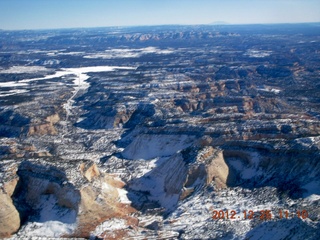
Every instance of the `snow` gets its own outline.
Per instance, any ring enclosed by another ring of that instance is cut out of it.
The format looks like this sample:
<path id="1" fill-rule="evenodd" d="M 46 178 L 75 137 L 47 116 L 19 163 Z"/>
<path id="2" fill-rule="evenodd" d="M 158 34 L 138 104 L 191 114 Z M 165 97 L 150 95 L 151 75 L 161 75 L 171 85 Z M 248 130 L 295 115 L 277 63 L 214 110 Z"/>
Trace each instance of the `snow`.
<path id="1" fill-rule="evenodd" d="M 85 81 L 90 77 L 85 73 L 94 72 L 106 72 L 120 70 L 136 70 L 136 67 L 109 66 L 95 66 L 93 67 L 68 68 L 64 68 L 60 71 L 58 71 L 53 74 L 48 75 L 44 77 L 27 79 L 21 80 L 16 82 L 10 81 L 12 82 L 1 82 L 0 87 L 7 87 L 26 86 L 30 82 L 58 78 L 68 75 L 75 75 L 77 76 L 74 81 L 74 85 L 81 85 L 85 84 Z M 9 69 L 0 71 L 0 73 L 28 73 L 33 72 L 31 73 L 47 72 L 51 70 L 44 67 L 38 66 L 36 67 L 14 66 Z"/>
<path id="2" fill-rule="evenodd" d="M 215 191 L 212 195 L 208 192 L 204 194 L 201 194 L 197 192 L 191 197 L 179 203 L 178 208 L 169 216 L 168 220 L 173 222 L 168 225 L 164 225 L 164 229 L 180 231 L 182 228 L 186 234 L 181 237 L 186 238 L 190 237 L 194 239 L 208 238 L 213 239 L 243 239 L 246 234 L 252 229 L 252 223 L 250 219 L 244 219 L 242 212 L 252 210 L 256 212 L 261 210 L 270 209 L 278 202 L 278 199 L 273 195 L 274 200 L 270 198 L 268 203 L 264 204 L 257 202 L 255 199 L 259 194 L 253 190 L 248 190 L 242 189 L 243 193 L 239 193 L 239 189 L 228 188 L 223 190 Z M 212 210 L 235 210 L 239 218 L 231 219 L 222 219 L 212 220 Z M 222 238 L 219 234 L 219 232 L 223 234 L 229 231 L 234 233 L 233 238 Z M 265 188 L 258 191 L 265 192 L 265 194 L 274 194 L 275 188 Z"/>
<path id="3" fill-rule="evenodd" d="M 11 81 L 9 82 L 0 82 L 0 87 L 15 87 L 22 86 L 26 86 L 29 84 L 25 83 Z"/>
<path id="4" fill-rule="evenodd" d="M 32 221 L 26 223 L 19 232 L 18 236 L 13 236 L 13 239 L 18 238 L 19 240 L 19 236 L 37 237 L 59 237 L 63 235 L 72 233 L 76 227 L 76 218 L 77 214 L 75 210 L 67 209 L 69 208 L 60 207 L 57 203 L 57 199 L 52 195 L 44 195 L 40 197 L 39 202 L 36 207 L 39 211 L 39 216 Z"/>
<path id="5" fill-rule="evenodd" d="M 258 58 L 263 58 L 271 55 L 272 51 L 256 50 L 249 50 L 243 55 L 248 55 L 249 57 Z"/>
<path id="6" fill-rule="evenodd" d="M 172 190 L 170 193 L 166 188 L 169 184 L 178 185 L 183 183 L 177 182 L 182 179 L 175 179 L 175 181 L 171 181 L 174 177 L 169 173 L 173 171 L 176 173 L 173 175 L 183 175 L 183 171 L 182 164 L 183 160 L 181 154 L 179 153 L 172 156 L 159 158 L 159 159 L 156 163 L 157 167 L 145 175 L 140 178 L 136 178 L 130 183 L 130 188 L 134 190 L 139 191 L 149 192 L 150 194 L 148 197 L 149 200 L 157 202 L 163 207 L 168 210 L 174 208 L 178 201 L 180 196 L 179 192 Z M 179 166 L 182 168 L 177 169 L 177 166 Z M 181 180 L 184 181 L 184 179 Z"/>
<path id="7" fill-rule="evenodd" d="M 102 53 L 98 53 L 100 54 L 96 54 L 88 55 L 84 56 L 84 58 L 91 59 L 95 59 L 99 58 L 104 59 L 121 58 L 131 58 L 138 57 L 141 55 L 138 53 L 128 53 L 116 54 Z"/>
<path id="8" fill-rule="evenodd" d="M 102 188 L 103 192 L 107 193 L 111 192 L 116 191 L 118 192 L 119 200 L 119 202 L 126 204 L 131 204 L 131 201 L 128 199 L 127 194 L 128 193 L 125 189 L 117 188 L 105 182 L 102 183 Z M 118 179 L 118 180 L 122 181 L 119 179 Z"/>
<path id="9" fill-rule="evenodd" d="M 316 194 L 320 195 L 320 181 L 313 181 L 309 182 L 310 183 L 304 185 L 304 186 L 301 187 L 306 190 L 307 190 L 307 193 L 304 193 L 304 196 L 307 196 L 311 194 Z"/>
<path id="10" fill-rule="evenodd" d="M 53 74 L 50 74 L 46 76 L 38 78 L 34 78 L 21 80 L 16 82 L 12 81 L 8 82 L 0 82 L 0 87 L 11 87 L 28 86 L 28 83 L 36 81 L 41 81 L 49 79 L 60 78 L 69 75 L 75 76 L 73 83 L 77 86 L 73 92 L 73 94 L 67 101 L 64 105 L 63 105 L 66 111 L 66 121 L 68 121 L 68 118 L 71 113 L 72 106 L 74 102 L 73 100 L 76 95 L 80 89 L 83 90 L 87 89 L 91 85 L 85 81 L 90 77 L 86 74 L 88 73 L 103 72 L 107 72 L 119 70 L 136 70 L 136 67 L 116 66 L 93 66 L 91 67 L 69 68 L 62 68 L 61 70 L 57 71 Z M 1 70 L 0 73 L 21 73 L 38 72 L 36 73 L 43 72 L 48 72 L 49 70 L 48 68 L 37 66 L 36 67 L 32 66 L 28 67 L 24 66 L 14 66 L 6 70 Z M 9 90 L 10 92 L 6 91 L 3 95 L 2 93 L 1 96 L 7 96 L 26 92 L 26 90 Z"/>
<path id="11" fill-rule="evenodd" d="M 49 60 L 45 60 L 43 63 L 43 65 L 49 65 L 60 64 L 61 61 L 56 59 L 53 59 Z"/>
<path id="12" fill-rule="evenodd" d="M 258 240 L 281 239 L 290 239 L 294 240 L 307 239 L 316 239 L 314 235 L 307 231 L 312 227 L 308 229 L 307 225 L 300 222 L 298 222 L 302 220 L 296 218 L 288 221 L 284 219 L 280 221 L 270 221 L 264 222 L 257 226 L 252 230 L 245 235 L 246 239 Z M 313 237 L 310 236 L 313 235 Z"/>
<path id="13" fill-rule="evenodd" d="M 20 90 L 16 89 L 18 90 L 3 91 L 0 91 L 0 97 L 10 96 L 13 95 L 23 93 L 30 92 L 26 90 Z"/>
<path id="14" fill-rule="evenodd" d="M 91 231 L 91 235 L 96 236 L 98 236 L 102 234 L 103 232 L 108 231 L 113 231 L 121 229 L 126 229 L 128 226 L 125 220 L 123 219 L 113 218 L 109 220 L 108 220 L 97 226 L 95 230 L 92 233 Z"/>
<path id="15" fill-rule="evenodd" d="M 7 74 L 11 74 L 28 73 L 33 73 L 46 72 L 50 71 L 50 69 L 40 66 L 13 66 L 8 69 L 2 70 L 0 70 L 0 73 Z"/>
<path id="16" fill-rule="evenodd" d="M 121 203 L 127 204 L 131 204 L 131 201 L 128 199 L 127 194 L 128 192 L 127 191 L 123 189 L 117 188 L 118 193 L 119 195 L 119 199 Z"/>
<path id="17" fill-rule="evenodd" d="M 272 92 L 276 94 L 280 93 L 282 91 L 279 89 L 277 89 L 270 86 L 263 86 L 261 87 L 257 87 L 257 90 L 267 92 Z"/>
<path id="18" fill-rule="evenodd" d="M 294 140 L 296 142 L 300 145 L 304 147 L 309 148 L 313 145 L 315 145 L 319 143 L 320 141 L 320 136 L 315 136 L 317 137 L 310 137 L 298 138 Z"/>
<path id="19" fill-rule="evenodd" d="M 155 53 L 156 54 L 169 54 L 174 52 L 174 50 L 172 49 L 161 49 L 154 47 L 145 47 L 147 48 L 133 49 L 114 49 L 106 50 L 103 52 L 87 55 L 83 57 L 86 58 L 91 59 L 100 58 L 104 59 L 121 58 L 134 58 L 139 57 L 145 54 Z"/>
<path id="20" fill-rule="evenodd" d="M 236 158 L 230 158 L 229 161 L 230 165 L 234 167 L 237 171 L 239 171 L 243 170 L 244 166 L 241 160 Z"/>
<path id="21" fill-rule="evenodd" d="M 242 175 L 241 175 L 243 179 L 249 179 L 256 176 L 257 175 L 257 171 L 255 169 L 249 168 L 244 170 L 243 169 Z"/>
<path id="22" fill-rule="evenodd" d="M 320 199 L 320 195 L 314 194 L 311 195 L 307 197 L 306 196 L 306 200 L 311 202 L 318 201 Z"/>
<path id="23" fill-rule="evenodd" d="M 54 74 L 50 75 L 48 75 L 42 78 L 38 78 L 28 79 L 20 81 L 19 82 L 25 83 L 34 81 L 58 78 L 68 75 L 75 75 L 78 77 L 74 80 L 74 84 L 78 85 L 82 85 L 86 82 L 83 82 L 89 78 L 89 76 L 84 73 L 95 72 L 106 72 L 118 70 L 134 70 L 137 68 L 133 67 L 127 67 L 107 66 L 93 66 L 95 67 L 90 67 L 70 68 L 62 68 L 62 71 L 58 71 Z"/>
<path id="24" fill-rule="evenodd" d="M 92 66 L 94 67 L 89 67 L 71 68 L 62 68 L 65 70 L 74 73 L 80 73 L 97 72 L 105 72 L 119 70 L 136 70 L 136 67 L 130 67 L 112 66 Z"/>
<path id="25" fill-rule="evenodd" d="M 88 79 L 90 77 L 84 73 L 95 72 L 106 72 L 118 70 L 136 70 L 136 68 L 134 67 L 129 67 L 103 66 L 95 66 L 93 67 L 89 67 L 71 68 L 63 68 L 64 71 L 65 69 L 65 74 L 63 75 L 72 74 L 73 74 L 79 77 L 75 80 L 74 83 L 80 85 L 84 84 L 84 81 Z"/>
<path id="26" fill-rule="evenodd" d="M 158 157 L 169 156 L 191 145 L 194 141 L 194 137 L 186 135 L 175 135 L 157 134 L 159 135 L 153 134 L 141 134 L 133 140 L 133 141 L 122 153 L 123 156 L 128 159 L 146 159 L 144 160 L 152 159 Z"/>
<path id="27" fill-rule="evenodd" d="M 146 226 L 151 224 L 156 221 L 161 222 L 163 221 L 163 217 L 162 216 L 152 215 L 142 215 L 138 217 L 139 219 L 139 225 Z"/>
<path id="28" fill-rule="evenodd" d="M 115 188 L 109 184 L 105 182 L 102 183 L 102 188 L 104 192 L 112 192 Z"/>
<path id="29" fill-rule="evenodd" d="M 48 75 L 44 77 L 38 78 L 27 79 L 19 81 L 18 83 L 27 83 L 35 81 L 44 80 L 48 79 L 59 78 L 67 74 L 63 71 L 58 71 L 54 74 Z"/>
<path id="30" fill-rule="evenodd" d="M 229 158 L 228 161 L 232 167 L 233 166 L 240 174 L 242 179 L 249 179 L 253 177 L 257 177 L 257 176 L 262 174 L 262 170 L 259 168 L 260 158 L 259 154 L 255 152 L 252 152 L 248 153 L 249 158 L 247 160 L 250 162 L 247 164 L 245 164 L 245 162 L 243 159 L 236 157 Z"/>
<path id="31" fill-rule="evenodd" d="M 55 55 L 72 55 L 70 56 L 77 55 L 81 55 L 86 53 L 84 52 L 60 52 Z"/>
<path id="32" fill-rule="evenodd" d="M 41 196 L 40 201 L 37 207 L 40 210 L 38 222 L 46 222 L 52 220 L 58 220 L 65 223 L 74 223 L 76 219 L 77 214 L 75 210 L 70 210 L 72 209 L 62 207 L 57 204 L 57 200 L 55 196 L 53 195 L 45 195 Z"/>
<path id="33" fill-rule="evenodd" d="M 68 118 L 71 113 L 72 106 L 74 102 L 73 99 L 76 95 L 80 89 L 84 89 L 88 88 L 90 84 L 85 82 L 89 77 L 90 76 L 85 73 L 94 72 L 106 72 L 118 70 L 136 70 L 136 68 L 134 67 L 109 66 L 108 66 L 95 66 L 91 67 L 70 68 L 63 68 L 64 71 L 60 72 L 58 72 L 55 74 L 61 76 L 65 75 L 72 74 L 77 76 L 74 81 L 74 84 L 78 86 L 71 97 L 67 100 L 67 103 L 63 105 L 66 111 L 66 121 L 68 121 Z"/>
<path id="34" fill-rule="evenodd" d="M 11 238 L 9 239 L 23 239 L 19 236 L 23 236 L 23 238 L 43 237 L 47 238 L 52 237 L 54 238 L 64 236 L 62 235 L 72 234 L 75 228 L 76 228 L 76 224 L 65 224 L 59 221 L 48 221 L 43 223 L 35 222 L 29 223 L 25 225 L 23 225 L 19 232 L 19 235 L 15 235 Z"/>

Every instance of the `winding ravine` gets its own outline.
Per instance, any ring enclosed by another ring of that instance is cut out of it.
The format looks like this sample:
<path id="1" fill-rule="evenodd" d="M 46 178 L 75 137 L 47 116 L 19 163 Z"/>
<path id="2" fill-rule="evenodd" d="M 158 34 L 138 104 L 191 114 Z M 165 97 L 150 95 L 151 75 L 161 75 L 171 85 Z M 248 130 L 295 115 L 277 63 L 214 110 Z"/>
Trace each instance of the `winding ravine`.
<path id="1" fill-rule="evenodd" d="M 78 93 L 80 89 L 84 90 L 90 86 L 90 84 L 86 82 L 85 81 L 90 77 L 85 73 L 94 72 L 106 72 L 118 70 L 135 70 L 138 68 L 134 67 L 125 67 L 115 66 L 117 67 L 111 66 L 97 66 L 93 67 L 71 68 L 62 69 L 65 70 L 65 75 L 70 74 L 76 75 L 77 76 L 73 83 L 77 85 L 77 86 L 74 91 L 73 95 L 69 98 L 63 106 L 65 108 L 66 112 L 66 116 L 63 134 L 62 136 L 63 136 L 68 133 L 67 126 L 68 120 L 69 122 L 69 117 L 72 113 L 71 112 L 72 106 L 74 102 L 74 98 Z"/>

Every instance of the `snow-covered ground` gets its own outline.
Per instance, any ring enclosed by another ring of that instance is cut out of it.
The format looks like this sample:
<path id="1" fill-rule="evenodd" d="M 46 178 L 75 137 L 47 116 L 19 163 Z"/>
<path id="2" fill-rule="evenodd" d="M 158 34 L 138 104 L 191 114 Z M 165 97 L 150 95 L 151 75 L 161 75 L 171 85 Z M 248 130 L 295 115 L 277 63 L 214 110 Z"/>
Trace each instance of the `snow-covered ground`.
<path id="1" fill-rule="evenodd" d="M 43 223 L 37 222 L 30 222 L 25 225 L 24 224 L 17 235 L 13 235 L 10 239 L 14 240 L 27 239 L 32 239 L 34 238 L 39 239 L 39 238 L 36 237 L 42 237 L 41 239 L 56 238 L 58 238 L 64 235 L 71 234 L 74 230 L 76 226 L 75 224 L 66 224 L 59 221 L 48 221 Z"/>
<path id="2" fill-rule="evenodd" d="M 248 50 L 244 55 L 246 55 L 250 57 L 257 58 L 261 58 L 266 57 L 271 55 L 272 51 L 258 50 L 250 49 L 252 50 Z"/>
<path id="3" fill-rule="evenodd" d="M 16 89 L 14 90 L 4 91 L 0 91 L 0 96 L 2 97 L 9 96 L 22 93 L 26 93 L 29 91 L 27 90 L 20 89 Z"/>
<path id="4" fill-rule="evenodd" d="M 143 135 L 141 134 L 133 140 L 133 142 L 126 148 L 122 154 L 125 158 L 130 159 L 146 159 L 144 160 L 152 159 L 158 157 L 169 156 L 191 145 L 194 141 L 194 137 L 186 135 L 179 135 L 161 134 L 157 135 L 151 134 L 150 135 L 146 134 Z"/>
<path id="5" fill-rule="evenodd" d="M 255 152 L 251 152 L 253 153 L 249 153 L 250 157 L 249 160 L 251 161 L 247 164 L 243 164 L 243 159 L 237 158 L 229 158 L 229 159 L 228 163 L 236 169 L 242 179 L 251 179 L 251 178 L 263 175 L 263 172 L 260 168 L 259 170 L 260 156 Z"/>
<path id="6" fill-rule="evenodd" d="M 8 96 L 28 92 L 28 84 L 32 82 L 39 81 L 47 80 L 48 79 L 61 78 L 69 75 L 73 77 L 73 82 L 75 86 L 72 96 L 68 99 L 64 105 L 63 105 L 66 111 L 66 123 L 71 113 L 72 106 L 74 102 L 73 99 L 77 94 L 79 90 L 83 90 L 87 89 L 91 85 L 85 81 L 90 78 L 87 73 L 106 72 L 121 70 L 127 70 L 132 71 L 136 70 L 136 67 L 114 66 L 97 66 L 74 68 L 63 68 L 57 71 L 53 74 L 49 74 L 54 69 L 47 68 L 40 66 L 13 66 L 8 69 L 4 69 L 0 70 L 0 73 L 32 73 L 47 74 L 43 77 L 27 79 L 25 79 L 18 81 L 0 82 L 0 87 L 6 87 L 10 88 L 15 87 L 24 87 L 24 89 L 8 89 L 8 91 L 1 91 L 1 96 Z"/>
<path id="7" fill-rule="evenodd" d="M 174 52 L 174 50 L 172 49 L 161 49 L 154 47 L 145 47 L 147 48 L 135 49 L 112 49 L 106 50 L 103 52 L 87 55 L 84 56 L 84 58 L 92 59 L 99 58 L 104 59 L 123 58 L 134 58 L 139 57 L 145 54 L 151 54 L 149 53 L 158 54 L 169 54 Z"/>
<path id="8" fill-rule="evenodd" d="M 57 203 L 57 199 L 52 195 L 43 195 L 40 200 L 36 207 L 39 211 L 39 215 L 37 219 L 28 222 L 24 225 L 22 227 L 18 234 L 13 236 L 12 239 L 21 239 L 21 236 L 26 237 L 59 237 L 63 235 L 72 233 L 76 227 L 76 218 L 77 214 L 75 210 L 71 210 L 67 208 L 60 207 Z"/>
<path id="9" fill-rule="evenodd" d="M 281 90 L 277 88 L 275 88 L 268 86 L 261 86 L 263 87 L 258 87 L 257 90 L 260 91 L 268 92 L 272 92 L 277 94 L 281 92 Z"/>
<path id="10" fill-rule="evenodd" d="M 92 232 L 92 235 L 99 235 L 106 231 L 113 231 L 121 229 L 123 229 L 127 228 L 127 224 L 125 220 L 124 219 L 120 219 L 114 218 L 104 222 L 98 226 L 97 226 L 95 231 Z"/>
<path id="11" fill-rule="evenodd" d="M 317 239 L 310 237 L 314 234 L 316 222 L 312 222 L 309 218 L 305 219 L 300 219 L 295 216 L 296 211 L 302 209 L 305 204 L 310 205 L 309 199 L 294 201 L 290 199 L 280 200 L 277 193 L 277 189 L 272 187 L 264 187 L 256 189 L 229 188 L 213 192 L 196 193 L 197 195 L 189 198 L 180 203 L 178 207 L 169 217 L 164 225 L 166 230 L 183 232 L 182 238 L 185 239 L 238 239 L 300 239 L 304 236 L 308 239 Z M 233 210 L 236 212 L 235 219 L 227 219 L 226 217 L 221 219 L 213 219 L 213 210 L 223 210 L 224 212 Z M 272 215 L 272 219 L 260 219 L 261 211 L 270 210 Z M 288 218 L 279 219 L 279 209 L 288 210 L 290 214 Z M 244 218 L 244 211 L 248 212 L 251 210 L 254 212 L 253 219 Z M 304 232 L 306 228 L 310 228 L 308 232 Z"/>
<path id="12" fill-rule="evenodd" d="M 73 99 L 81 88 L 83 90 L 89 87 L 90 85 L 89 83 L 85 82 L 89 77 L 90 76 L 85 73 L 94 72 L 106 72 L 120 70 L 136 70 L 136 68 L 134 67 L 123 67 L 117 66 L 119 67 L 113 66 L 95 66 L 91 67 L 71 68 L 64 68 L 62 72 L 57 72 L 58 75 L 62 74 L 61 76 L 70 74 L 78 76 L 75 78 L 74 83 L 77 87 L 74 92 L 73 94 L 67 101 L 64 105 L 67 114 L 66 115 L 66 123 L 68 120 L 68 118 L 71 113 L 72 106 L 74 102 Z"/>
<path id="13" fill-rule="evenodd" d="M 29 83 L 34 81 L 38 81 L 62 77 L 67 75 L 71 75 L 75 76 L 74 83 L 75 85 L 83 87 L 87 87 L 90 85 L 84 82 L 90 77 L 85 73 L 94 72 L 106 72 L 120 70 L 134 70 L 137 68 L 135 67 L 111 66 L 95 66 L 91 67 L 69 68 L 63 68 L 57 71 L 53 74 L 50 74 L 43 77 L 38 78 L 24 79 L 19 81 L 1 82 L 0 87 L 10 87 L 25 86 Z M 8 69 L 2 70 L 1 69 L 0 73 L 38 73 L 42 74 L 43 73 L 48 73 L 54 69 L 51 69 L 39 66 L 14 66 Z"/>
<path id="14" fill-rule="evenodd" d="M 0 70 L 0 73 L 3 74 L 11 74 L 28 73 L 45 73 L 51 70 L 42 66 L 13 66 L 7 69 L 4 69 Z"/>

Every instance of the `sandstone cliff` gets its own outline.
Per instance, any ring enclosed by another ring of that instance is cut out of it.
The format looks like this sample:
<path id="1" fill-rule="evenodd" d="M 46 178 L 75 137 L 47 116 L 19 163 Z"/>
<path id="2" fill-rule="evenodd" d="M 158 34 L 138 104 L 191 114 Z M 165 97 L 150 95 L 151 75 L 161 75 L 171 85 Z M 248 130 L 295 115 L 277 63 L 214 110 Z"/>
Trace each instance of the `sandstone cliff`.
<path id="1" fill-rule="evenodd" d="M 14 233 L 20 228 L 20 217 L 18 212 L 13 204 L 11 197 L 7 194 L 3 192 L 0 192 L 1 209 L 0 210 L 0 238 L 4 238 L 9 237 Z"/>
<path id="2" fill-rule="evenodd" d="M 58 114 L 57 113 L 46 117 L 44 121 L 39 123 L 32 123 L 29 127 L 28 135 L 55 135 L 57 134 L 57 130 L 54 126 L 54 124 L 58 123 L 60 120 L 60 118 Z"/>
<path id="3" fill-rule="evenodd" d="M 2 206 L 0 210 L 0 237 L 8 237 L 13 234 L 23 225 L 22 229 L 17 236 L 20 236 L 26 230 L 29 234 L 33 233 L 38 236 L 46 236 L 48 229 L 41 223 L 59 221 L 61 226 L 66 225 L 56 232 L 54 236 L 90 237 L 90 232 L 106 220 L 115 217 L 134 223 L 136 221 L 128 215 L 136 210 L 130 206 L 123 189 L 124 183 L 117 177 L 100 172 L 97 165 L 89 162 L 84 162 L 79 165 L 76 164 L 72 167 L 77 167 L 80 171 L 74 172 L 70 164 L 61 162 L 57 165 L 39 160 L 32 161 L 21 161 L 21 163 L 14 163 L 12 168 L 17 170 L 10 173 L 10 169 L 8 169 L 8 173 L 2 176 L 2 188 L 0 195 Z"/>

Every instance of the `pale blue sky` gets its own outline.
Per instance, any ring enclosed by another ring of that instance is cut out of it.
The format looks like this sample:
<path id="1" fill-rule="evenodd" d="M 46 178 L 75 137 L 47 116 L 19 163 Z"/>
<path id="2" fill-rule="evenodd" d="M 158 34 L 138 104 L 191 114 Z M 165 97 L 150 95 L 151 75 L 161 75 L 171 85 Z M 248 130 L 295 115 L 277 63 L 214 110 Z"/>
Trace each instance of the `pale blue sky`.
<path id="1" fill-rule="evenodd" d="M 253 23 L 283 23 L 306 22 L 320 22 L 320 0 L 0 0 L 0 29 L 39 29 L 83 27 L 122 26 L 145 25 L 180 24 L 207 24 L 218 21 L 222 21 L 234 24 Z"/>

